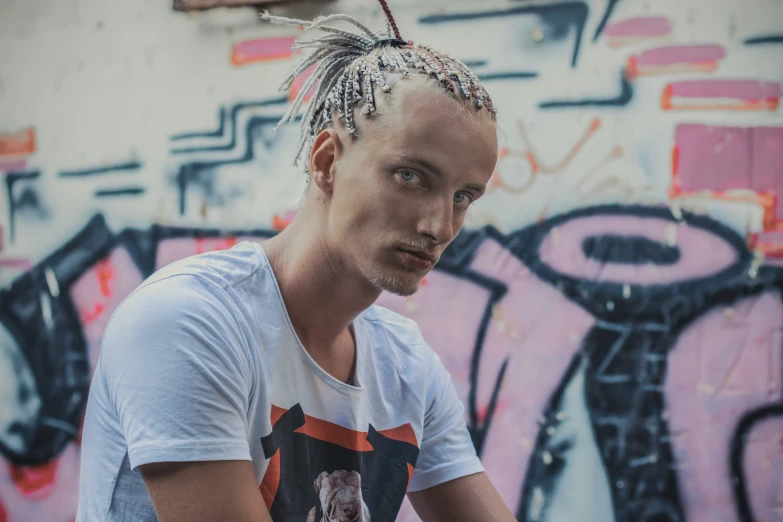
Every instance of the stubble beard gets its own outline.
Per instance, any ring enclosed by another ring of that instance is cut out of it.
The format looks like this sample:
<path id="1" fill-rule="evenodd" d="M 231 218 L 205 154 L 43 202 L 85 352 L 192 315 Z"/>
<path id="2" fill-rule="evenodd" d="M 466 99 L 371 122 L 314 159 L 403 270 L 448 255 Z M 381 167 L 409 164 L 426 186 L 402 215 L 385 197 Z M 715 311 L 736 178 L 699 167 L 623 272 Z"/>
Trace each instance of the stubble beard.
<path id="1" fill-rule="evenodd" d="M 415 293 L 420 288 L 420 280 L 412 274 L 408 277 L 394 274 L 377 267 L 362 267 L 363 274 L 368 281 L 379 290 L 384 291 L 401 296 L 409 296 Z"/>

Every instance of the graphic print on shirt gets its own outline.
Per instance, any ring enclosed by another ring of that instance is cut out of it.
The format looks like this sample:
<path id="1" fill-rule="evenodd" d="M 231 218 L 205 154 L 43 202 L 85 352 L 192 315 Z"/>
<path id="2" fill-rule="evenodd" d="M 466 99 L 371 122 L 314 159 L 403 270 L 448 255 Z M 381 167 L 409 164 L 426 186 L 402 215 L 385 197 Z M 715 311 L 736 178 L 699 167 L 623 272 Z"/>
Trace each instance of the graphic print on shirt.
<path id="1" fill-rule="evenodd" d="M 356 431 L 304 414 L 300 404 L 296 405 L 287 410 L 272 405 L 272 432 L 261 439 L 264 456 L 270 460 L 260 486 L 267 508 L 275 522 L 394 522 L 404 499 L 419 453 L 418 443 L 411 424 L 379 432 L 370 424 L 367 432 Z"/>

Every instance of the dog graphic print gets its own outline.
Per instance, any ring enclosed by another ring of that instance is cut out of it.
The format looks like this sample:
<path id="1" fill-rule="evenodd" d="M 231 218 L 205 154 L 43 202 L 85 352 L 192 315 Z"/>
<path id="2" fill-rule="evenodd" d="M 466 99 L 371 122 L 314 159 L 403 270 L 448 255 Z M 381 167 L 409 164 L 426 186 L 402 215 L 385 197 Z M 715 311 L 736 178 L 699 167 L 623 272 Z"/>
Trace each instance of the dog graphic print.
<path id="1" fill-rule="evenodd" d="M 394 522 L 404 498 L 414 471 L 419 451 L 417 440 L 410 423 L 388 430 L 378 431 L 370 424 L 367 432 L 355 431 L 305 414 L 299 404 L 287 410 L 272 406 L 272 432 L 261 440 L 264 455 L 269 461 L 260 485 L 260 489 L 273 520 L 279 522 Z"/>
<path id="2" fill-rule="evenodd" d="M 339 470 L 332 473 L 322 472 L 315 481 L 315 490 L 319 497 L 320 505 L 323 515 L 321 519 L 316 520 L 317 508 L 313 507 L 308 515 L 307 522 L 370 522 L 371 518 L 367 507 L 362 498 L 361 485 L 361 477 L 358 472 L 352 471 Z"/>

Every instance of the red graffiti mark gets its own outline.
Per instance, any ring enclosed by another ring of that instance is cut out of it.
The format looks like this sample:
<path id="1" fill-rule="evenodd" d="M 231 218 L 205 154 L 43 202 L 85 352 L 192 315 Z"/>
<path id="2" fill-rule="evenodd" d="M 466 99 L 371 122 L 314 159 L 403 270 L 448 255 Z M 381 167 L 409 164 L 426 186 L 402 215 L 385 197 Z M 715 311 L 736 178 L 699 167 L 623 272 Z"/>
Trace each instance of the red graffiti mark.
<path id="1" fill-rule="evenodd" d="M 58 460 L 53 460 L 45 464 L 38 466 L 10 466 L 11 477 L 16 487 L 24 496 L 38 500 L 46 498 L 51 492 L 53 488 L 56 476 L 58 465 Z"/>
<path id="2" fill-rule="evenodd" d="M 667 85 L 664 90 L 661 101 L 662 110 L 723 110 L 746 111 L 773 111 L 777 110 L 781 96 L 781 84 L 776 82 L 749 80 L 734 80 L 717 79 L 674 82 Z"/>
<path id="3" fill-rule="evenodd" d="M 712 198 L 730 201 L 748 201 L 757 203 L 764 211 L 763 225 L 765 230 L 775 230 L 783 224 L 783 199 L 779 197 L 783 192 L 783 127 L 733 127 L 696 124 L 679 124 L 675 132 L 675 144 L 672 154 L 672 182 L 670 194 L 673 198 L 696 194 L 705 194 Z"/>
<path id="4" fill-rule="evenodd" d="M 640 76 L 645 76 L 687 72 L 710 72 L 716 70 L 718 62 L 726 56 L 726 52 L 722 45 L 682 45 L 680 46 L 668 46 L 649 49 L 631 56 L 628 60 L 626 69 L 627 79 L 632 80 Z"/>
<path id="5" fill-rule="evenodd" d="M 296 214 L 296 210 L 294 209 L 292 210 L 287 210 L 280 214 L 275 214 L 273 217 L 272 226 L 273 230 L 277 231 L 281 231 L 285 229 L 293 220 Z"/>
<path id="6" fill-rule="evenodd" d="M 520 194 L 530 189 L 536 181 L 539 175 L 558 175 L 570 164 L 591 138 L 600 128 L 602 124 L 601 119 L 596 117 L 592 120 L 582 136 L 563 157 L 560 161 L 552 165 L 542 165 L 533 147 L 522 122 L 518 120 L 517 124 L 522 138 L 523 148 L 518 150 L 507 148 L 500 149 L 498 163 L 488 185 L 488 192 L 499 189 L 512 194 Z M 556 192 L 558 183 L 554 183 L 545 199 L 538 221 L 545 219 L 551 202 Z M 622 154 L 621 147 L 615 147 L 606 158 L 602 159 L 585 177 L 590 177 L 600 167 Z M 560 176 L 555 176 L 555 180 L 559 181 Z M 516 163 L 510 162 L 517 159 Z"/>
<path id="7" fill-rule="evenodd" d="M 115 277 L 115 271 L 110 259 L 109 257 L 97 262 L 95 266 L 95 270 L 101 292 L 104 297 L 111 297 L 112 293 L 110 283 Z"/>
<path id="8" fill-rule="evenodd" d="M 96 302 L 91 310 L 86 311 L 82 314 L 81 323 L 85 326 L 95 320 L 104 312 L 105 308 L 105 304 L 100 302 Z"/>
<path id="9" fill-rule="evenodd" d="M 235 246 L 237 243 L 236 237 L 230 236 L 229 237 L 216 239 L 210 238 L 196 238 L 196 253 L 201 254 L 212 251 L 223 250 L 229 249 Z"/>
<path id="10" fill-rule="evenodd" d="M 753 234 L 750 235 L 748 241 L 750 250 L 757 250 L 763 253 L 766 258 L 783 259 L 783 229 Z"/>
<path id="11" fill-rule="evenodd" d="M 95 301 L 91 309 L 83 311 L 81 315 L 81 323 L 85 326 L 94 321 L 103 314 L 106 309 L 106 302 L 113 294 L 112 283 L 116 278 L 115 270 L 110 258 L 107 257 L 97 262 L 94 267 L 94 272 L 100 292 L 101 298 Z"/>
<path id="12" fill-rule="evenodd" d="M 262 38 L 243 41 L 235 44 L 232 49 L 231 61 L 233 65 L 238 66 L 245 65 L 250 63 L 270 61 L 290 58 L 293 54 L 292 47 L 295 42 L 295 38 L 291 37 L 283 37 L 281 38 Z"/>
<path id="13" fill-rule="evenodd" d="M 498 164 L 491 178 L 489 190 L 500 189 L 510 193 L 522 193 L 529 189 L 535 182 L 538 175 L 543 174 L 549 175 L 558 173 L 566 167 L 584 146 L 592 135 L 600 128 L 601 122 L 600 118 L 594 118 L 583 135 L 557 164 L 545 166 L 540 163 L 522 122 L 518 119 L 517 123 L 523 142 L 523 148 L 519 150 L 504 148 L 500 149 L 499 154 Z M 503 174 L 501 167 L 511 158 L 520 158 L 526 163 L 529 169 L 515 169 L 513 174 Z"/>
<path id="14" fill-rule="evenodd" d="M 4 505 L 0 499 L 0 522 L 8 522 L 8 515 Z"/>
<path id="15" fill-rule="evenodd" d="M 28 154 L 32 154 L 35 150 L 35 131 L 31 128 L 10 133 L 0 134 L 0 156 L 6 156 Z"/>

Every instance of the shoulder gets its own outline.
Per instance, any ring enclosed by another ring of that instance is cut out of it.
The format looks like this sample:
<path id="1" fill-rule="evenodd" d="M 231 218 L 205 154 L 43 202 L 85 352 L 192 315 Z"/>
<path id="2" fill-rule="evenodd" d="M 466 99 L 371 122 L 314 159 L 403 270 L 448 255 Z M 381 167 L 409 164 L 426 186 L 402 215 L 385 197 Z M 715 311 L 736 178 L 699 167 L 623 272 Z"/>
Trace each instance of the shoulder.
<path id="1" fill-rule="evenodd" d="M 103 333 L 100 356 L 105 380 L 114 382 L 114 394 L 123 375 L 143 375 L 149 379 L 164 373 L 183 373 L 191 363 L 220 372 L 241 376 L 249 383 L 255 366 L 248 333 L 240 319 L 240 311 L 228 289 L 253 270 L 246 253 L 228 251 L 198 256 L 168 265 L 154 274 L 128 296 L 113 313 Z M 142 365 L 133 374 L 134 365 Z"/>
<path id="2" fill-rule="evenodd" d="M 364 315 L 374 340 L 381 348 L 376 356 L 393 359 L 401 367 L 408 367 L 415 366 L 419 371 L 423 370 L 427 372 L 440 364 L 439 357 L 424 338 L 418 324 L 411 319 L 378 305 L 374 305 L 365 311 Z"/>
<path id="3" fill-rule="evenodd" d="M 228 250 L 205 253 L 174 262 L 156 271 L 127 297 L 113 314 L 107 326 L 107 333 L 133 329 L 143 324 L 145 330 L 165 329 L 169 331 L 196 323 L 203 327 L 208 324 L 213 325 L 216 330 L 236 334 L 237 327 L 238 305 L 230 292 L 231 288 L 247 280 L 266 264 L 254 243 L 244 242 Z"/>
<path id="4" fill-rule="evenodd" d="M 143 282 L 119 307 L 115 315 L 125 315 L 132 311 L 158 310 L 163 316 L 179 315 L 188 310 L 198 309 L 204 312 L 235 309 L 237 304 L 231 297 L 231 289 L 248 280 L 267 264 L 257 244 L 245 241 L 230 249 L 204 253 L 173 262 L 158 270 Z"/>
<path id="5" fill-rule="evenodd" d="M 169 264 L 152 274 L 141 286 L 153 285 L 176 276 L 194 276 L 219 288 L 225 289 L 242 282 L 266 265 L 266 259 L 262 252 L 260 245 L 246 240 L 229 249 L 209 252 L 185 258 Z"/>

